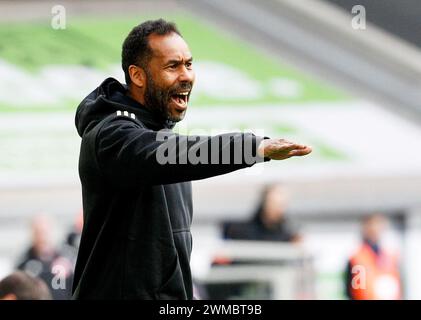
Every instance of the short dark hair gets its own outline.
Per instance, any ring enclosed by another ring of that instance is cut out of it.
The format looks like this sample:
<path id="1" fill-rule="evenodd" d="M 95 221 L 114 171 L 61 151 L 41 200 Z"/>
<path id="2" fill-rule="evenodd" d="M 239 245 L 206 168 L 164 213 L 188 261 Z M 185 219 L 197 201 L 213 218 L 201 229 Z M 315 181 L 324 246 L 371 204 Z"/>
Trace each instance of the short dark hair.
<path id="1" fill-rule="evenodd" d="M 33 277 L 21 271 L 16 271 L 11 274 L 0 281 L 0 299 L 4 297 L 9 294 L 14 294 L 18 300 L 51 300 L 52 298 L 50 291 L 46 284 L 41 279 Z"/>
<path id="2" fill-rule="evenodd" d="M 130 65 L 138 65 L 145 69 L 152 52 L 148 42 L 148 36 L 152 34 L 165 35 L 173 32 L 181 36 L 180 32 L 179 32 L 175 23 L 166 21 L 162 19 L 156 20 L 149 20 L 138 25 L 132 29 L 124 41 L 122 48 L 122 68 L 125 74 L 125 80 L 128 85 L 131 81 L 128 69 Z"/>

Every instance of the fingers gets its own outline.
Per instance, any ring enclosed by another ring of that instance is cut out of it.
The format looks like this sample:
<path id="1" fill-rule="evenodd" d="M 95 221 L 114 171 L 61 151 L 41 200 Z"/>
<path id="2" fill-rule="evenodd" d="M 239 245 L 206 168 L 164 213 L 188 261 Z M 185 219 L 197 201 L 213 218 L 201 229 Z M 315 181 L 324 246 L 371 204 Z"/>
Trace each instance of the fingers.
<path id="1" fill-rule="evenodd" d="M 286 151 L 286 152 L 297 149 L 298 147 L 298 145 L 290 142 L 281 141 L 277 143 L 276 143 L 274 147 L 279 151 Z"/>
<path id="2" fill-rule="evenodd" d="M 271 141 L 267 141 L 267 145 L 265 147 L 265 155 L 272 159 L 281 160 L 289 158 L 295 156 L 303 156 L 308 154 L 312 152 L 312 148 L 308 146 L 291 142 L 283 139 L 274 139 Z"/>
<path id="3" fill-rule="evenodd" d="M 284 151 L 288 152 L 295 151 L 305 151 L 309 149 L 309 147 L 304 145 L 294 144 L 289 144 L 291 145 L 286 145 L 279 148 L 280 151 Z M 311 148 L 310 149 L 311 151 Z"/>
<path id="4" fill-rule="evenodd" d="M 307 147 L 307 146 L 291 142 L 283 139 L 279 139 L 276 144 L 277 144 L 278 149 L 280 149 L 286 151 L 298 149 L 306 149 Z"/>
<path id="5" fill-rule="evenodd" d="M 288 153 L 289 156 L 303 156 L 308 154 L 312 152 L 312 148 L 310 147 L 304 146 L 304 148 L 301 148 L 293 150 Z"/>

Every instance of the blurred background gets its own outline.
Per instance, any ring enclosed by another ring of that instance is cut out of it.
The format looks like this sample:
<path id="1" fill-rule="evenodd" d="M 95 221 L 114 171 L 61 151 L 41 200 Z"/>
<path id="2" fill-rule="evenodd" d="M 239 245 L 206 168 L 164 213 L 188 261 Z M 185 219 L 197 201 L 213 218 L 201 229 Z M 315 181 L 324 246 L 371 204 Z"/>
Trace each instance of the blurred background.
<path id="1" fill-rule="evenodd" d="M 227 175 L 193 183 L 194 207 L 192 270 L 198 296 L 213 299 L 334 299 L 361 298 L 355 287 L 350 286 L 354 266 L 364 265 L 367 270 L 367 283 L 373 293 L 362 298 L 421 299 L 421 101 L 421 35 L 421 3 L 417 0 L 227 0 L 132 1 L 128 0 L 0 1 L 0 216 L 0 279 L 18 268 L 46 280 L 57 300 L 68 298 L 82 222 L 81 191 L 77 168 L 80 139 L 74 127 L 74 113 L 79 102 L 108 76 L 124 81 L 120 64 L 121 44 L 131 28 L 147 19 L 161 17 L 175 22 L 192 50 L 197 78 L 187 117 L 175 129 L 182 133 L 214 134 L 226 131 L 245 130 L 272 137 L 280 137 L 311 145 L 314 151 L 309 157 L 266 163 Z M 66 285 L 54 286 L 56 275 L 66 277 Z"/>

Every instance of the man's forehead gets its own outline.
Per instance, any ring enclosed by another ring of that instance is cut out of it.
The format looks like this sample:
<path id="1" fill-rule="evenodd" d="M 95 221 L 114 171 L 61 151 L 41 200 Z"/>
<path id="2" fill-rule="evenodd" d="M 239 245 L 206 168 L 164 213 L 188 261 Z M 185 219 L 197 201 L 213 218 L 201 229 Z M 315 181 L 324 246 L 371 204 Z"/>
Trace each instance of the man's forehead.
<path id="1" fill-rule="evenodd" d="M 153 56 L 157 58 L 166 59 L 187 59 L 191 58 L 191 53 L 189 48 L 187 44 L 182 37 L 175 33 L 165 35 L 161 35 L 153 34 L 149 36 L 149 45 L 153 52 Z"/>

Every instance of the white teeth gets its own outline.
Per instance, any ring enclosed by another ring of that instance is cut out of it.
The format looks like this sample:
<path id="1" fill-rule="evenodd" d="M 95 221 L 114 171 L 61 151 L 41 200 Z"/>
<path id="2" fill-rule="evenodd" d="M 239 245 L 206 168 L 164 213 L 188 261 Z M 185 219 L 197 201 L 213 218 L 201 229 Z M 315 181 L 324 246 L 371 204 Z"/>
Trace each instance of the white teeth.
<path id="1" fill-rule="evenodd" d="M 185 107 L 188 104 L 187 97 L 189 93 L 190 92 L 180 92 L 180 93 L 173 94 L 180 97 L 177 98 L 177 97 L 174 98 L 176 102 L 180 105 Z M 183 98 L 181 97 L 179 96 L 183 96 Z"/>

